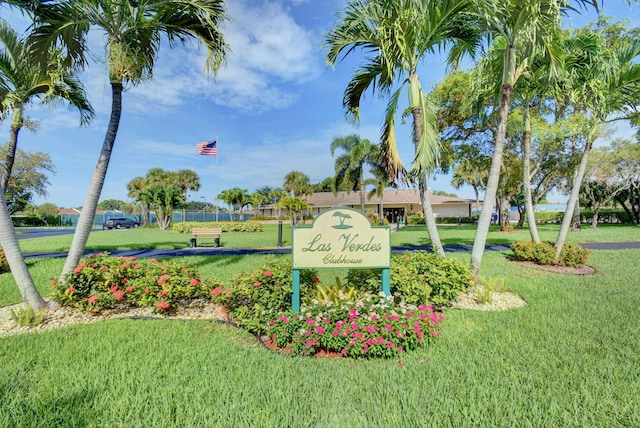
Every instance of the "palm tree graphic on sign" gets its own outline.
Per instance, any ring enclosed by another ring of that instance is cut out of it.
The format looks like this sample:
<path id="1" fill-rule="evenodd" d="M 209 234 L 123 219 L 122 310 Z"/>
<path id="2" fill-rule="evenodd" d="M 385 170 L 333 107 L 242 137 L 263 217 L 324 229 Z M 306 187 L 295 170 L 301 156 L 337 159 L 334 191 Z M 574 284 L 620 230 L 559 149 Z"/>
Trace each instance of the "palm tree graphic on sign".
<path id="1" fill-rule="evenodd" d="M 337 211 L 331 216 L 334 217 L 338 217 L 339 219 L 339 224 L 332 226 L 333 228 L 340 229 L 347 229 L 353 227 L 350 225 L 344 224 L 345 220 L 347 219 L 351 219 L 351 217 L 349 214 L 341 212 L 342 211 Z"/>

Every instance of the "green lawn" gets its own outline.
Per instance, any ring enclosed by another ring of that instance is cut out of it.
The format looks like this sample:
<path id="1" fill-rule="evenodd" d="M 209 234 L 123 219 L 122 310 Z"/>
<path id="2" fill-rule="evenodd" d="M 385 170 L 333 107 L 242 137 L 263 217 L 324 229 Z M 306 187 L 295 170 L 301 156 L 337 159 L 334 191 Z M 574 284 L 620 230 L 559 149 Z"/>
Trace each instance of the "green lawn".
<path id="1" fill-rule="evenodd" d="M 527 307 L 500 312 L 446 309 L 442 336 L 427 347 L 403 357 L 401 361 L 298 358 L 277 355 L 258 345 L 250 335 L 224 324 L 204 321 L 150 320 L 116 320 L 0 339 L 0 426 L 219 427 L 354 427 L 569 426 L 626 427 L 640 426 L 640 279 L 639 250 L 593 251 L 589 263 L 597 272 L 588 276 L 556 274 L 517 265 L 497 251 L 484 254 L 483 275 L 506 277 L 509 288 L 526 299 Z M 186 260 L 207 275 L 226 277 L 261 263 L 259 256 L 234 257 L 191 257 Z M 29 261 L 35 279 L 44 283 L 47 270 L 55 272 L 63 260 Z M 460 228 L 442 228 L 445 239 L 472 239 L 473 231 Z M 602 236 L 637 235 L 640 229 L 628 227 L 626 231 L 614 227 Z M 421 239 L 408 228 L 392 235 L 412 242 Z M 0 282 L 0 297 L 10 290 L 4 282 Z M 467 262 L 469 254 L 450 254 Z M 494 242 L 500 232 L 491 232 L 490 241 Z M 129 231 L 110 236 L 128 235 Z M 455 231 L 461 236 L 447 236 Z"/>

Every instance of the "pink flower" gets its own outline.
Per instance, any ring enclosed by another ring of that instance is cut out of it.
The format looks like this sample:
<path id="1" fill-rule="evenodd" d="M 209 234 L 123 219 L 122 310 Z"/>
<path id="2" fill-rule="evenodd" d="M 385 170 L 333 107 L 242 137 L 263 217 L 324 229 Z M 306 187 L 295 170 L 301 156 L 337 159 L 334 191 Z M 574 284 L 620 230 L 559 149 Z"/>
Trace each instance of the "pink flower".
<path id="1" fill-rule="evenodd" d="M 125 292 L 121 290 L 119 290 L 114 293 L 115 300 L 119 301 L 123 299 L 125 294 Z"/>
<path id="2" fill-rule="evenodd" d="M 316 333 L 320 334 L 320 335 L 324 334 L 324 328 L 322 326 L 318 326 L 316 329 Z"/>
<path id="3" fill-rule="evenodd" d="M 191 280 L 190 285 L 193 286 L 197 286 L 200 282 L 201 281 L 197 278 L 195 278 Z"/>
<path id="4" fill-rule="evenodd" d="M 103 265 L 104 266 L 101 266 L 99 270 L 102 271 L 106 270 L 107 268 L 107 267 Z"/>
<path id="5" fill-rule="evenodd" d="M 145 288 L 144 292 L 145 294 L 149 294 L 150 293 L 150 289 L 149 288 Z"/>
<path id="6" fill-rule="evenodd" d="M 308 325 L 312 327 L 313 326 L 315 325 L 315 321 L 313 319 L 309 318 L 308 318 L 305 320 Z"/>
<path id="7" fill-rule="evenodd" d="M 76 290 L 76 288 L 74 287 L 70 287 L 65 291 L 69 294 L 73 294 Z"/>
<path id="8" fill-rule="evenodd" d="M 315 341 L 314 340 L 310 340 L 306 342 L 305 341 L 305 346 L 309 348 L 311 348 L 315 343 Z"/>
<path id="9" fill-rule="evenodd" d="M 127 278 L 123 278 L 121 281 L 121 284 L 127 284 L 125 283 L 129 280 Z"/>
<path id="10" fill-rule="evenodd" d="M 52 280 L 50 283 L 51 286 L 55 286 L 57 285 L 57 281 L 56 280 Z"/>
<path id="11" fill-rule="evenodd" d="M 136 289 L 132 286 L 127 286 L 126 289 L 127 292 L 132 292 Z"/>
<path id="12" fill-rule="evenodd" d="M 403 367 L 403 362 L 400 360 L 398 360 L 398 365 L 401 367 Z"/>
<path id="13" fill-rule="evenodd" d="M 212 295 L 216 296 L 221 294 L 222 292 L 222 288 L 220 287 L 216 287 L 211 291 L 211 295 Z"/>
<path id="14" fill-rule="evenodd" d="M 82 270 L 82 266 L 78 266 L 74 269 L 73 274 L 77 274 L 81 272 Z"/>
<path id="15" fill-rule="evenodd" d="M 169 308 L 170 307 L 169 303 L 166 302 L 162 300 L 161 300 L 157 302 L 156 306 L 160 309 L 164 310 Z"/>
<path id="16" fill-rule="evenodd" d="M 138 263 L 137 262 L 134 266 L 135 269 L 140 269 L 141 267 L 142 266 Z"/>
<path id="17" fill-rule="evenodd" d="M 411 312 L 409 312 L 406 314 L 406 318 L 409 319 L 415 315 Z"/>
<path id="18" fill-rule="evenodd" d="M 256 287 L 260 287 L 262 283 L 259 281 L 255 281 L 253 285 Z"/>
<path id="19" fill-rule="evenodd" d="M 151 258 L 149 261 L 149 263 L 157 264 L 158 262 L 158 260 L 154 258 Z"/>
<path id="20" fill-rule="evenodd" d="M 88 298 L 88 302 L 91 304 L 93 304 L 98 300 L 99 296 L 97 295 L 93 295 Z"/>
<path id="21" fill-rule="evenodd" d="M 117 285 L 115 285 L 111 287 L 110 290 L 113 294 L 114 293 L 119 289 Z"/>
<path id="22" fill-rule="evenodd" d="M 270 271 L 267 271 L 263 272 L 263 275 L 266 277 L 270 277 L 272 276 L 272 272 Z"/>

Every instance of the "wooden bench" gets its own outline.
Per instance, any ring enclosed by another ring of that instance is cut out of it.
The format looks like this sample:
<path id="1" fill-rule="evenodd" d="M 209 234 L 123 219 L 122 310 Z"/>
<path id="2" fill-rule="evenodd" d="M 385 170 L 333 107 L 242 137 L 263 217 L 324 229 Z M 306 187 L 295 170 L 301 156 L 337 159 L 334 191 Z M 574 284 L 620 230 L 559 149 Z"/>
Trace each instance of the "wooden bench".
<path id="1" fill-rule="evenodd" d="M 192 248 L 197 247 L 197 243 L 198 239 L 203 240 L 201 239 L 206 238 L 213 237 L 216 248 L 220 246 L 220 240 L 222 232 L 222 228 L 193 228 L 191 237 L 190 242 L 190 247 Z"/>

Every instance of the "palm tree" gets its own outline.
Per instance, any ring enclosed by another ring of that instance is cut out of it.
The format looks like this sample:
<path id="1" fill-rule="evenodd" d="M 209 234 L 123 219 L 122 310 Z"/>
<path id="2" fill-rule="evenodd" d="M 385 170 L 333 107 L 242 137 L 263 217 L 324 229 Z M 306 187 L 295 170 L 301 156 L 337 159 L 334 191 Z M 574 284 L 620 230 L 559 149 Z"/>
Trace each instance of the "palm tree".
<path id="1" fill-rule="evenodd" d="M 283 186 L 283 189 L 287 192 L 293 197 L 299 197 L 311 193 L 311 185 L 310 180 L 308 176 L 302 172 L 294 170 L 286 174 Z"/>
<path id="2" fill-rule="evenodd" d="M 354 0 L 347 4 L 336 27 L 326 35 L 325 42 L 329 50 L 325 61 L 333 66 L 341 59 L 360 49 L 368 54 L 363 66 L 355 72 L 345 91 L 343 105 L 350 117 L 359 122 L 360 102 L 368 88 L 389 98 L 381 134 L 381 153 L 392 181 L 401 180 L 418 181 L 423 209 L 432 243 L 439 254 L 444 255 L 431 205 L 427 177 L 435 168 L 438 149 L 438 136 L 435 109 L 430 99 L 423 93 L 418 73 L 418 65 L 426 55 L 450 43 L 454 43 L 450 56 L 452 64 L 462 52 L 475 49 L 476 37 L 467 21 L 463 21 L 462 13 L 468 4 L 467 0 L 372 0 L 368 1 Z M 395 132 L 400 94 L 406 86 L 410 104 L 406 111 L 412 115 L 415 156 L 408 177 L 398 152 Z M 400 86 L 392 92 L 393 86 L 399 82 Z"/>
<path id="3" fill-rule="evenodd" d="M 143 177 L 136 177 L 127 184 L 128 196 L 132 198 L 136 201 L 140 202 L 141 210 L 143 221 L 146 225 L 150 224 L 150 206 L 149 201 L 145 201 L 146 198 L 142 196 L 145 190 L 148 186 L 146 179 Z"/>
<path id="4" fill-rule="evenodd" d="M 360 198 L 361 210 L 364 214 L 365 208 L 365 165 L 375 166 L 380 155 L 380 151 L 378 146 L 373 144 L 367 139 L 361 139 L 357 134 L 352 134 L 345 137 L 338 137 L 333 140 L 330 147 L 331 156 L 335 156 L 336 149 L 341 149 L 345 152 L 335 159 L 335 169 L 334 192 L 337 192 L 337 188 L 344 187 L 347 192 L 360 190 Z"/>
<path id="5" fill-rule="evenodd" d="M 87 123 L 93 116 L 93 111 L 87 100 L 83 89 L 76 77 L 69 69 L 61 65 L 59 51 L 52 49 L 42 57 L 34 56 L 26 39 L 19 36 L 4 20 L 0 20 L 0 43 L 3 47 L 0 51 L 0 93 L 1 111 L 3 115 L 11 112 L 10 134 L 3 167 L 0 176 L 0 193 L 2 193 L 0 212 L 0 221 L 2 228 L 0 235 L 0 244 L 4 248 L 10 268 L 25 302 L 32 307 L 37 309 L 45 307 L 45 302 L 39 294 L 30 275 L 19 247 L 4 194 L 7 189 L 16 157 L 19 133 L 25 123 L 24 110 L 35 98 L 40 98 L 42 104 L 52 105 L 61 100 L 67 101 L 70 106 L 78 110 L 81 116 L 81 125 Z"/>
<path id="6" fill-rule="evenodd" d="M 605 39 L 608 27 L 595 30 L 588 29 L 579 32 L 575 38 L 568 43 L 569 61 L 575 64 L 567 78 L 571 85 L 569 94 L 577 114 L 584 116 L 590 124 L 584 139 L 585 144 L 579 165 L 574 175 L 571 192 L 558 236 L 555 244 L 556 258 L 559 258 L 571 224 L 574 210 L 577 204 L 581 186 L 594 142 L 601 134 L 611 113 L 622 110 L 626 106 L 637 103 L 637 98 L 625 96 L 631 91 L 638 91 L 630 88 L 640 86 L 640 65 L 637 61 L 640 56 L 640 41 L 635 37 Z"/>
<path id="7" fill-rule="evenodd" d="M 182 190 L 184 203 L 186 203 L 188 196 L 189 189 L 190 190 L 198 191 L 200 188 L 200 181 L 199 177 L 195 171 L 188 169 L 183 169 L 175 172 L 175 177 L 177 186 Z M 183 222 L 186 217 L 186 204 L 182 211 L 182 216 Z"/>
<path id="8" fill-rule="evenodd" d="M 195 40 L 203 43 L 208 53 L 205 70 L 215 73 L 224 62 L 228 50 L 220 27 L 227 18 L 222 0 L 142 0 L 132 1 L 110 0 L 61 0 L 54 2 L 37 2 L 32 10 L 34 17 L 34 39 L 41 49 L 46 49 L 54 43 L 61 42 L 66 48 L 70 59 L 79 66 L 84 66 L 88 55 L 87 38 L 89 30 L 102 31 L 106 45 L 106 61 L 112 96 L 112 106 L 110 118 L 99 159 L 93 174 L 69 253 L 61 274 L 61 279 L 77 265 L 84 251 L 93 223 L 96 208 L 103 186 L 118 130 L 122 109 L 122 93 L 125 85 L 137 85 L 143 81 L 151 78 L 158 51 L 165 39 L 171 47 Z"/>
<path id="9" fill-rule="evenodd" d="M 479 21 L 488 37 L 504 44 L 503 70 L 501 78 L 501 89 L 498 116 L 499 120 L 495 134 L 494 150 L 488 177 L 483 206 L 480 215 L 471 257 L 471 266 L 476 279 L 480 268 L 492 215 L 493 207 L 491 201 L 495 201 L 500 176 L 508 116 L 514 87 L 519 77 L 526 68 L 535 49 L 546 54 L 553 54 L 552 46 L 561 24 L 561 15 L 570 8 L 565 0 L 533 0 L 529 1 L 507 0 L 472 0 L 473 6 L 468 12 Z M 597 6 L 595 1 L 577 0 L 581 4 L 591 4 Z"/>
<path id="10" fill-rule="evenodd" d="M 26 39 L 21 37 L 4 20 L 0 20 L 0 44 L 2 48 L 0 52 L 0 99 L 3 113 L 12 112 L 11 118 L 9 142 L 0 185 L 6 190 L 15 158 L 19 133 L 25 122 L 24 108 L 36 98 L 40 98 L 42 104 L 48 104 L 52 105 L 61 100 L 68 102 L 69 106 L 78 110 L 81 117 L 80 125 L 85 125 L 90 121 L 94 113 L 87 99 L 83 88 L 74 73 L 60 63 L 60 52 L 55 50 L 48 52 L 48 64 L 42 64 L 41 60 L 33 55 Z"/>

